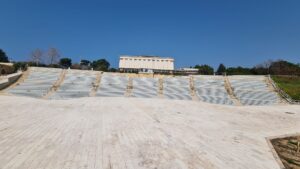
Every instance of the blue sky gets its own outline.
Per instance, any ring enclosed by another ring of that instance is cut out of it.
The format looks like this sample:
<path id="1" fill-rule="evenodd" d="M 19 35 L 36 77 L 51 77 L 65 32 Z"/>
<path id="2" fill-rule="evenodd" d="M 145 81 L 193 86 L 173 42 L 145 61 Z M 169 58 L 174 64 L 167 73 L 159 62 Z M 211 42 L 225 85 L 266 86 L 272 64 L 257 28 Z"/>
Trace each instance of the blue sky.
<path id="1" fill-rule="evenodd" d="M 63 57 L 69 57 L 76 61 L 83 59 L 92 60 L 105 57 L 113 66 L 117 68 L 119 55 L 125 54 L 132 55 L 157 55 L 175 58 L 176 67 L 183 67 L 198 64 L 207 64 L 217 67 L 221 62 L 228 66 L 252 66 L 269 59 L 284 59 L 294 62 L 300 62 L 300 0 L 184 0 L 180 1 L 176 0 L 169 1 L 165 0 L 59 0 L 1 0 L 0 21 L 0 48 L 4 49 L 9 56 L 15 60 L 28 60 L 30 52 L 37 48 L 45 50 L 51 47 L 57 48 Z"/>

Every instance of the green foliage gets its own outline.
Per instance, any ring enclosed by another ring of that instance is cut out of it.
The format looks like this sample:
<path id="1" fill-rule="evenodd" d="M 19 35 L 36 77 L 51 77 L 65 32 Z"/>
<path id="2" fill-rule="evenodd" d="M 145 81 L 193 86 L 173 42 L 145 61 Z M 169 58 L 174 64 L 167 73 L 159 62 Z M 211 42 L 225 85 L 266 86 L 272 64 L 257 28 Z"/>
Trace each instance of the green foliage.
<path id="1" fill-rule="evenodd" d="M 210 66 L 205 64 L 203 65 L 196 65 L 194 68 L 198 69 L 198 73 L 200 74 L 207 75 L 213 75 L 214 71 L 214 69 Z"/>
<path id="2" fill-rule="evenodd" d="M 281 60 L 277 60 L 279 61 L 274 61 L 262 64 L 259 65 L 254 67 L 252 70 L 253 74 L 260 75 L 264 75 L 268 74 L 275 75 L 296 75 L 300 76 L 300 66 L 297 64 L 292 63 L 287 61 Z"/>
<path id="3" fill-rule="evenodd" d="M 277 83 L 278 87 L 279 87 L 284 91 L 292 98 L 296 100 L 300 100 L 300 77 L 298 76 L 272 76 L 272 79 Z"/>
<path id="4" fill-rule="evenodd" d="M 69 58 L 61 58 L 59 63 L 62 67 L 67 68 L 68 68 L 72 66 L 72 60 Z"/>
<path id="5" fill-rule="evenodd" d="M 46 67 L 55 68 L 61 68 L 61 65 L 57 64 L 50 64 Z"/>
<path id="6" fill-rule="evenodd" d="M 92 66 L 94 70 L 104 71 L 108 71 L 108 69 L 110 65 L 110 63 L 104 59 L 98 59 L 100 60 L 93 61 L 91 65 Z"/>
<path id="7" fill-rule="evenodd" d="M 78 70 L 82 69 L 81 66 L 82 65 L 76 64 L 72 64 L 71 69 L 80 69 Z"/>
<path id="8" fill-rule="evenodd" d="M 31 62 L 23 62 L 25 63 L 29 66 L 38 67 L 47 67 L 48 65 L 41 63 L 34 62 L 30 61 Z"/>
<path id="9" fill-rule="evenodd" d="M 280 61 L 273 62 L 270 67 L 269 70 L 270 70 L 270 74 L 275 75 L 296 75 L 300 76 L 300 67 L 298 65 L 287 61 L 279 60 Z"/>
<path id="10" fill-rule="evenodd" d="M 89 66 L 90 63 L 92 63 L 88 60 L 81 60 L 80 63 L 80 65 L 85 66 Z"/>
<path id="11" fill-rule="evenodd" d="M 217 74 L 220 75 L 224 74 L 225 72 L 226 74 L 226 69 L 225 65 L 221 63 L 218 68 L 217 70 Z"/>
<path id="12" fill-rule="evenodd" d="M 5 52 L 1 49 L 0 50 L 0 62 L 9 62 L 8 58 Z"/>
<path id="13" fill-rule="evenodd" d="M 28 63 L 26 62 L 15 62 L 14 64 L 13 62 L 14 72 L 17 72 L 19 70 L 23 70 L 23 71 L 27 70 Z"/>
<path id="14" fill-rule="evenodd" d="M 240 66 L 236 67 L 231 67 L 226 69 L 227 75 L 250 75 L 254 74 L 251 68 L 244 68 Z"/>
<path id="15" fill-rule="evenodd" d="M 265 62 L 254 67 L 250 69 L 249 68 L 237 67 L 231 67 L 225 70 L 228 75 L 252 75 L 250 74 L 257 75 L 265 75 L 269 74 L 274 75 L 296 75 L 300 76 L 300 68 L 298 64 L 294 64 L 286 61 L 280 60 L 276 61 L 271 61 Z"/>
<path id="16" fill-rule="evenodd" d="M 116 72 L 119 71 L 115 68 L 109 68 L 108 71 L 111 72 Z"/>
<path id="17" fill-rule="evenodd" d="M 251 70 L 254 75 L 268 75 L 269 73 L 269 72 L 268 68 L 260 67 L 255 67 L 251 69 Z"/>
<path id="18" fill-rule="evenodd" d="M 81 60 L 79 66 L 80 64 L 80 68 L 78 69 L 87 70 L 91 69 L 91 65 L 90 67 L 91 62 L 88 60 Z"/>

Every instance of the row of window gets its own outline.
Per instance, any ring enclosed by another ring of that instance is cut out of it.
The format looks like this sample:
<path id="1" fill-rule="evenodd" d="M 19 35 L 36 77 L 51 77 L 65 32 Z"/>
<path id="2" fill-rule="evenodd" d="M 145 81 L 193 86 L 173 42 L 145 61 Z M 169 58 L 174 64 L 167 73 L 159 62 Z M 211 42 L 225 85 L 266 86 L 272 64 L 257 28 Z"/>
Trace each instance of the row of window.
<path id="1" fill-rule="evenodd" d="M 164 62 L 173 62 L 173 60 L 162 60 L 148 59 L 138 59 L 124 58 L 120 58 L 120 60 L 128 60 L 133 61 L 131 60 L 138 61 L 151 61 Z"/>

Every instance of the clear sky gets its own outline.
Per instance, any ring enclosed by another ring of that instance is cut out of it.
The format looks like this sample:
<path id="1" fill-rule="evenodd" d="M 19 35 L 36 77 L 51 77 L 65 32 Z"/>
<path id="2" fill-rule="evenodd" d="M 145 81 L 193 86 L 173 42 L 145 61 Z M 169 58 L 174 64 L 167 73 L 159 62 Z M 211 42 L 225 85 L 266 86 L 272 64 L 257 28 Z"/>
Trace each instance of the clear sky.
<path id="1" fill-rule="evenodd" d="M 62 0 L 0 0 L 0 46 L 13 60 L 28 60 L 30 52 L 37 48 L 46 50 L 50 47 L 58 48 L 62 56 L 71 58 L 75 61 L 82 59 L 94 60 L 100 58 L 106 58 L 113 66 L 117 68 L 119 55 L 125 54 L 130 55 L 157 55 L 175 58 L 176 68 L 199 64 L 209 64 L 217 68 L 219 63 L 223 63 L 227 66 L 252 66 L 269 59 L 285 59 L 296 63 L 300 62 L 300 0 L 173 0 Z"/>

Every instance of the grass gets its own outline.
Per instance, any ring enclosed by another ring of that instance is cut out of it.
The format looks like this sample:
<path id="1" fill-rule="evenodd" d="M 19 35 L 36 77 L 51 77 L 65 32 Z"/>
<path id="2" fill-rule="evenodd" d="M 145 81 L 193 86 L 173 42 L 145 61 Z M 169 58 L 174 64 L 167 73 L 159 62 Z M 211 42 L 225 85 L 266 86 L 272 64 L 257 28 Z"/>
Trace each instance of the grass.
<path id="1" fill-rule="evenodd" d="M 279 87 L 289 95 L 292 99 L 296 100 L 300 100 L 300 77 L 298 76 L 272 76 L 272 79 L 277 83 L 278 87 Z"/>

